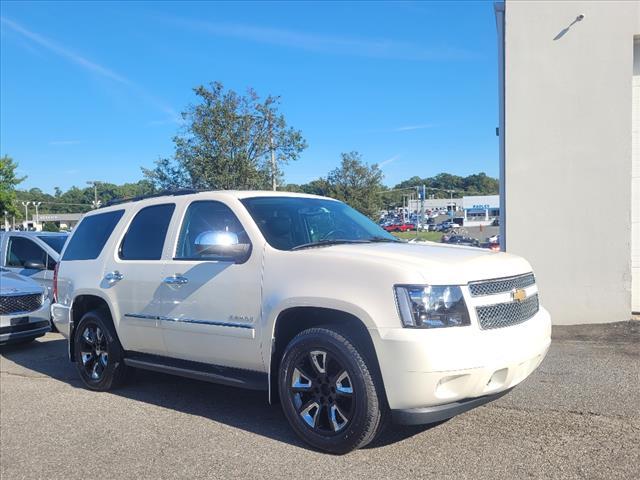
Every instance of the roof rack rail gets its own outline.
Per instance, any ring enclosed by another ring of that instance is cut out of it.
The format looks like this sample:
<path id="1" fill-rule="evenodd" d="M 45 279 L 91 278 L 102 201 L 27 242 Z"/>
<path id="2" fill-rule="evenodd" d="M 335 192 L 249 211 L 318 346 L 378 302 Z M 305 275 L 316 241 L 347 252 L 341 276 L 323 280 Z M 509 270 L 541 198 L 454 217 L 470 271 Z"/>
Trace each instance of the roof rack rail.
<path id="1" fill-rule="evenodd" d="M 200 189 L 180 189 L 178 190 L 166 190 L 152 194 L 118 199 L 113 199 L 106 203 L 105 207 L 144 200 L 147 199 L 165 196 L 176 196 L 192 194 L 202 192 L 208 190 Z"/>

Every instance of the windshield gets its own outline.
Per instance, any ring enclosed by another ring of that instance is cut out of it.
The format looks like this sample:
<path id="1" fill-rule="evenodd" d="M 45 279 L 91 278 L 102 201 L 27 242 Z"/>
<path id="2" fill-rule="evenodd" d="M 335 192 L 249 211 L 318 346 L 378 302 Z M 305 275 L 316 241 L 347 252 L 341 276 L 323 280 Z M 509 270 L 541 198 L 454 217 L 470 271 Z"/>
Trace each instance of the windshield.
<path id="1" fill-rule="evenodd" d="M 38 238 L 44 242 L 52 248 L 57 252 L 60 253 L 67 239 L 67 235 L 39 235 Z"/>
<path id="2" fill-rule="evenodd" d="M 241 200 L 270 245 L 281 250 L 290 250 L 306 246 L 341 243 L 357 243 L 387 241 L 399 241 L 365 216 L 341 202 L 319 198 L 289 197 L 255 197 Z"/>

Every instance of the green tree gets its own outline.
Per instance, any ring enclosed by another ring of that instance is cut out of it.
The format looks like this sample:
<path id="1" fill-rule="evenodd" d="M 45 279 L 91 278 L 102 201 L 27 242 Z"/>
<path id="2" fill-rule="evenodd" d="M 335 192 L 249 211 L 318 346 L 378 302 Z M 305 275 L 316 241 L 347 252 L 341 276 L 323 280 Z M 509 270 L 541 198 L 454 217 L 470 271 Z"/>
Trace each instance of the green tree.
<path id="1" fill-rule="evenodd" d="M 269 96 L 263 100 L 250 88 L 246 95 L 240 95 L 232 90 L 225 90 L 221 83 L 215 82 L 206 87 L 202 85 L 194 89 L 199 102 L 189 107 L 182 115 L 185 124 L 182 130 L 174 139 L 175 153 L 172 159 L 162 158 L 156 161 L 153 169 L 142 168 L 144 176 L 160 189 L 191 187 L 201 189 L 270 189 L 273 177 L 279 184 L 282 176 L 281 166 L 297 159 L 307 145 L 300 131 L 289 127 L 284 117 L 278 110 L 280 102 L 279 97 Z M 271 162 L 272 150 L 275 155 L 275 170 Z"/>
<path id="2" fill-rule="evenodd" d="M 393 189 L 406 189 L 424 185 L 428 188 L 427 193 L 436 197 L 434 198 L 447 198 L 449 195 L 448 190 L 455 190 L 454 195 L 458 196 L 465 195 L 489 195 L 498 194 L 499 186 L 499 179 L 487 176 L 486 173 L 482 172 L 464 177 L 443 172 L 432 177 L 421 178 L 417 176 L 412 177 L 396 185 Z"/>
<path id="3" fill-rule="evenodd" d="M 60 230 L 58 226 L 53 222 L 44 222 L 43 224 L 42 231 L 49 232 L 59 232 Z"/>
<path id="4" fill-rule="evenodd" d="M 0 215 L 3 215 L 4 210 L 13 215 L 20 213 L 16 204 L 16 187 L 27 177 L 19 177 L 16 175 L 16 171 L 18 164 L 10 157 L 6 155 L 0 158 Z"/>
<path id="5" fill-rule="evenodd" d="M 357 152 L 341 153 L 342 158 L 340 166 L 330 172 L 325 180 L 315 185 L 326 189 L 326 195 L 345 202 L 357 210 L 374 219 L 382 206 L 380 191 L 385 188 L 382 184 L 383 174 L 377 164 L 369 165 L 363 162 L 361 154 Z"/>

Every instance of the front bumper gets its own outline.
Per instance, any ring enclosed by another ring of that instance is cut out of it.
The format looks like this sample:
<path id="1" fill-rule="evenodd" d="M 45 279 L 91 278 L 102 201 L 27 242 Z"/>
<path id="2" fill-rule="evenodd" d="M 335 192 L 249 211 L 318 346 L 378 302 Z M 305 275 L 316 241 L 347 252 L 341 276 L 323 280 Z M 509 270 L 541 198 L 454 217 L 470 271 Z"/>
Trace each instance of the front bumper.
<path id="1" fill-rule="evenodd" d="M 42 336 L 51 330 L 50 313 L 50 303 L 47 298 L 39 309 L 31 312 L 5 315 L 0 316 L 0 344 L 8 344 L 36 338 Z M 19 324 L 15 320 L 20 320 Z"/>
<path id="2" fill-rule="evenodd" d="M 422 416 L 429 423 L 451 416 L 492 400 L 519 384 L 535 370 L 544 358 L 550 345 L 551 325 L 549 314 L 543 307 L 536 315 L 522 324 L 491 330 L 482 330 L 476 325 L 428 330 L 397 328 L 371 331 L 383 379 L 388 402 L 394 417 L 401 420 L 409 416 L 416 418 Z"/>
<path id="3" fill-rule="evenodd" d="M 420 425 L 440 422 L 495 400 L 509 393 L 510 389 L 493 394 L 475 398 L 471 398 L 447 404 L 428 407 L 409 409 L 396 409 L 391 411 L 392 415 L 392 421 L 397 424 L 408 425 Z"/>

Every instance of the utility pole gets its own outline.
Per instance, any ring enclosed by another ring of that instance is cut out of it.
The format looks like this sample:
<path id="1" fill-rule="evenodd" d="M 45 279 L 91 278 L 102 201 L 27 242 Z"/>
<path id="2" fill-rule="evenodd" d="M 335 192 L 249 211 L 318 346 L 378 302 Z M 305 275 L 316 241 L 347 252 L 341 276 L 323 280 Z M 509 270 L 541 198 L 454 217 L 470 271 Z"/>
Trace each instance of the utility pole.
<path id="1" fill-rule="evenodd" d="M 268 121 L 269 125 L 270 145 L 271 164 L 272 172 L 272 190 L 275 191 L 277 190 L 277 169 L 275 152 L 273 130 L 273 124 L 272 115 L 273 114 L 269 113 Z"/>
<path id="2" fill-rule="evenodd" d="M 22 204 L 25 208 L 25 217 L 24 226 L 25 232 L 28 228 L 28 225 L 27 227 L 28 221 L 28 206 L 31 202 L 30 201 L 24 202 L 23 200 Z"/>
<path id="3" fill-rule="evenodd" d="M 275 191 L 277 190 L 276 167 L 276 161 L 274 145 L 273 133 L 271 131 L 270 138 L 271 159 L 272 173 L 272 190 Z"/>

